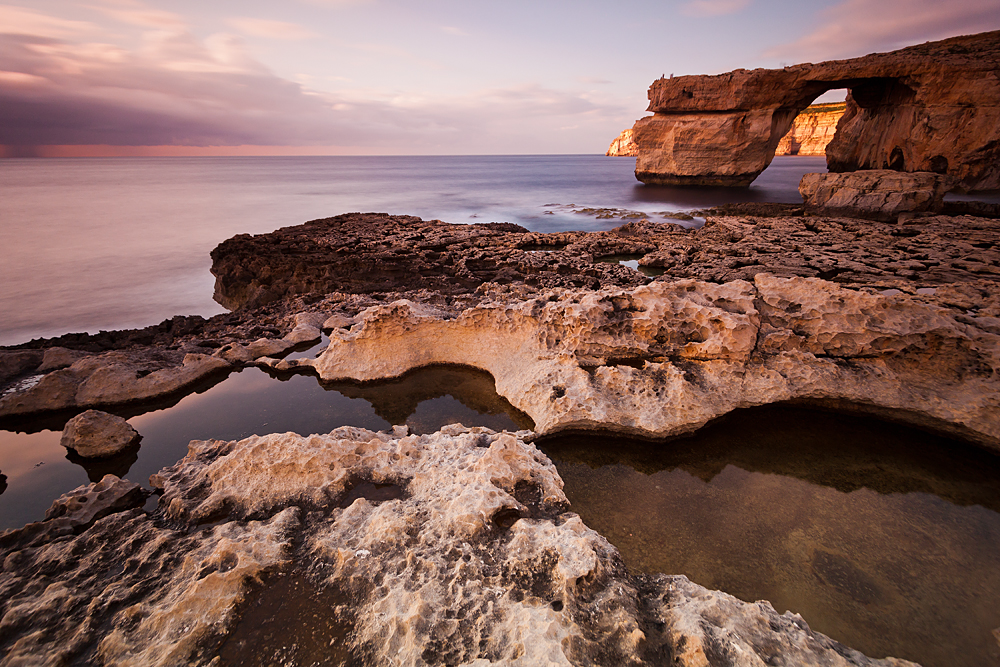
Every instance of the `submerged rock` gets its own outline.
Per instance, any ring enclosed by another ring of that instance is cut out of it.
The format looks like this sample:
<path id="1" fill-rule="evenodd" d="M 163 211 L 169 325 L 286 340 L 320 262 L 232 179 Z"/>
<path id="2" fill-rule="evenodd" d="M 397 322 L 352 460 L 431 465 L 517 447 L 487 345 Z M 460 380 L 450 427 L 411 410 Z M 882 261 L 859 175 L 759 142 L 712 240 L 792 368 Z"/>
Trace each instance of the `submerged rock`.
<path id="1" fill-rule="evenodd" d="M 86 458 L 100 458 L 113 456 L 138 442 L 142 437 L 126 420 L 118 416 L 96 410 L 88 410 L 70 419 L 64 428 L 60 442 L 62 446 L 75 452 L 80 456 Z"/>
<path id="2" fill-rule="evenodd" d="M 326 435 L 277 434 L 231 442 L 193 442 L 185 459 L 153 478 L 164 495 L 152 516 L 133 508 L 100 519 L 79 535 L 45 539 L 21 529 L 0 537 L 0 644 L 6 664 L 86 661 L 99 664 L 210 664 L 236 635 L 250 655 L 264 638 L 250 609 L 268 605 L 268 583 L 292 579 L 316 594 L 283 601 L 291 614 L 297 605 L 311 604 L 285 645 L 285 658 L 310 649 L 331 651 L 362 664 L 656 664 L 703 665 L 708 664 L 911 665 L 894 659 L 872 660 L 812 630 L 795 614 L 778 615 L 767 603 L 750 604 L 690 583 L 685 577 L 633 575 L 625 568 L 616 549 L 569 511 L 554 466 L 523 436 L 455 425 L 425 437 L 343 428 Z M 378 494 L 378 485 L 398 486 L 396 493 Z"/>

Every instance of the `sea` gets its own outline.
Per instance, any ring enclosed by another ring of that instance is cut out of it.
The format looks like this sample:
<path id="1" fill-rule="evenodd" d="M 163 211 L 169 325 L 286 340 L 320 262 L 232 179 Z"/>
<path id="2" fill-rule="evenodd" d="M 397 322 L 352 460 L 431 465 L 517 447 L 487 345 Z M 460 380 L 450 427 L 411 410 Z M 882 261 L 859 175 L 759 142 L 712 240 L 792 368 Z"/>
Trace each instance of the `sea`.
<path id="1" fill-rule="evenodd" d="M 0 167 L 0 346 L 67 333 L 145 327 L 176 315 L 211 316 L 225 311 L 213 299 L 210 251 L 223 240 L 240 233 L 257 234 L 347 212 L 385 212 L 460 223 L 507 221 L 540 232 L 611 229 L 624 221 L 577 210 L 614 208 L 646 213 L 653 220 L 666 220 L 668 214 L 738 201 L 801 202 L 796 186 L 804 173 L 826 170 L 824 157 L 779 156 L 748 189 L 646 187 L 634 178 L 634 159 L 596 155 L 537 155 L 529 156 L 266 157 L 5 159 Z"/>

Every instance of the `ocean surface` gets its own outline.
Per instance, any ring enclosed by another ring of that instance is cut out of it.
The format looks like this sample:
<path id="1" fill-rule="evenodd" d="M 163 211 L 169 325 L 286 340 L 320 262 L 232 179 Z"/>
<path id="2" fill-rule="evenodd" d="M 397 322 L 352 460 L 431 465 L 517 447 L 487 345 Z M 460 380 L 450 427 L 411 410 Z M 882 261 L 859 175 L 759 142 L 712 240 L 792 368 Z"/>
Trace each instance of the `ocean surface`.
<path id="1" fill-rule="evenodd" d="M 176 315 L 214 315 L 225 311 L 212 300 L 214 284 L 209 253 L 218 243 L 238 233 L 258 234 L 316 219 L 354 211 L 406 214 L 458 223 L 510 221 L 537 231 L 610 229 L 623 223 L 621 219 L 598 219 L 596 214 L 573 213 L 576 208 L 616 208 L 647 213 L 653 221 L 667 219 L 656 213 L 692 210 L 734 201 L 800 202 L 797 185 L 803 173 L 826 170 L 824 157 L 778 157 L 749 189 L 647 187 L 634 179 L 634 159 L 587 155 L 541 156 L 169 158 L 0 159 L 0 345 L 17 344 L 37 337 L 147 326 Z"/>

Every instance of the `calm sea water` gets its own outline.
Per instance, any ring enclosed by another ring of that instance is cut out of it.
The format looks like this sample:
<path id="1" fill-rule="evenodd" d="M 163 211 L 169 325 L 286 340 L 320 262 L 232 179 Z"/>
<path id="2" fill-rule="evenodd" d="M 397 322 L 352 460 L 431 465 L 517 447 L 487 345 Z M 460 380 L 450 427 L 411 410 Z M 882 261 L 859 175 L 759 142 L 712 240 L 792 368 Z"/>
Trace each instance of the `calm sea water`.
<path id="1" fill-rule="evenodd" d="M 147 326 L 176 315 L 213 315 L 224 311 L 212 298 L 214 279 L 210 272 L 209 251 L 222 241 L 238 233 L 257 234 L 315 219 L 355 211 L 407 214 L 459 223 L 510 221 L 538 231 L 610 229 L 622 222 L 573 213 L 568 206 L 621 208 L 651 213 L 707 207 L 730 201 L 801 202 L 796 187 L 803 173 L 825 170 L 824 157 L 778 157 L 749 189 L 647 187 L 634 180 L 634 159 L 584 155 L 561 156 L 344 157 L 0 159 L 0 314 L 0 346 L 64 333 Z"/>

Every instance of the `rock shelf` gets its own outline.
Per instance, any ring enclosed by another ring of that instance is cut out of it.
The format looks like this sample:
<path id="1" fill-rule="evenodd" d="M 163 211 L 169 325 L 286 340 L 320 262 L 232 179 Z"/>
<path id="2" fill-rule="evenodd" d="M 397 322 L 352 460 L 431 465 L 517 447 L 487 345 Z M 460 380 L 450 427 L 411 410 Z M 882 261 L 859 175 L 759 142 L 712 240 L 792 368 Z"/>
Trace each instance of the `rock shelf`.
<path id="1" fill-rule="evenodd" d="M 509 224 L 459 225 L 384 214 L 347 214 L 257 236 L 235 236 L 212 252 L 218 297 L 235 311 L 212 319 L 178 318 L 148 330 L 67 336 L 0 351 L 0 420 L 37 420 L 106 405 L 128 415 L 248 365 L 365 384 L 436 364 L 461 364 L 490 372 L 498 392 L 535 422 L 534 432 L 502 433 L 453 425 L 426 436 L 343 428 L 326 435 L 270 434 L 235 442 L 193 441 L 185 458 L 150 480 L 161 495 L 157 510 L 144 511 L 142 489 L 111 477 L 59 499 L 48 520 L 0 535 L 0 664 L 87 662 L 99 664 L 207 664 L 234 648 L 228 638 L 253 635 L 247 604 L 267 607 L 267 581 L 326 601 L 338 649 L 360 664 L 704 664 L 905 665 L 904 660 L 872 660 L 811 630 L 801 618 L 705 589 L 677 576 L 629 573 L 613 546 L 569 512 L 556 469 L 530 442 L 537 434 L 600 429 L 658 439 L 690 431 L 737 408 L 791 401 L 873 412 L 1000 449 L 1000 222 L 971 216 L 904 216 L 888 222 L 803 213 L 800 206 L 749 205 L 705 212 L 706 224 L 697 230 L 636 219 L 608 232 L 539 234 Z M 597 261 L 611 255 L 630 255 L 665 272 L 654 279 L 624 266 Z M 289 352 L 318 342 L 325 331 L 328 348 L 316 359 L 283 359 Z"/>

